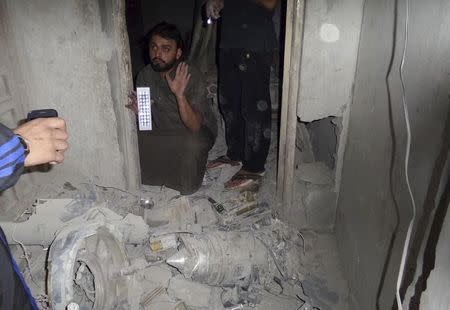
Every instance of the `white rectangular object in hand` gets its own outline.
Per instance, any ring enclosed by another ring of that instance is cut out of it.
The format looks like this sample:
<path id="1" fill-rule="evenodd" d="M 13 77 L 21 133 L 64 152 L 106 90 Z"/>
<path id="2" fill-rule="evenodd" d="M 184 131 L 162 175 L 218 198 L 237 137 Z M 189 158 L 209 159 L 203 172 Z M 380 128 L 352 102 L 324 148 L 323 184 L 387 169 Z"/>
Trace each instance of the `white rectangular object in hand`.
<path id="1" fill-rule="evenodd" d="M 138 110 L 139 130 L 143 131 L 146 130 L 152 130 L 151 102 L 150 89 L 149 87 L 137 87 L 136 91 L 137 95 Z"/>

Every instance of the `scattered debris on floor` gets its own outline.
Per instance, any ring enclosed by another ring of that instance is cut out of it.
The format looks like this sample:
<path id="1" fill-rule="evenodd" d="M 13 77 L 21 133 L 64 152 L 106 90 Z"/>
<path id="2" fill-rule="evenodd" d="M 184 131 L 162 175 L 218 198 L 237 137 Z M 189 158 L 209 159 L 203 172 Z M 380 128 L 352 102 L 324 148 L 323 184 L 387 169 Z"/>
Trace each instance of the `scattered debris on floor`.
<path id="1" fill-rule="evenodd" d="M 226 309 L 230 310 L 247 309 L 346 310 L 346 285 L 339 273 L 340 266 L 333 240 L 309 231 L 303 233 L 279 220 L 276 215 L 275 184 L 276 153 L 272 147 L 266 166 L 266 176 L 259 192 L 243 191 L 225 191 L 223 185 L 240 167 L 229 167 L 207 171 L 201 190 L 190 196 L 180 196 L 178 192 L 162 187 L 145 187 L 139 191 L 131 192 L 90 182 L 76 184 L 66 183 L 58 187 L 50 184 L 30 192 L 31 198 L 39 193 L 47 193 L 46 199 L 39 199 L 27 209 L 17 222 L 0 223 L 12 245 L 12 250 L 41 309 L 82 309 L 187 310 Z M 329 187 L 330 173 L 325 167 L 316 171 L 314 167 L 303 166 L 304 183 L 312 186 Z M 219 139 L 211 158 L 223 152 L 223 142 Z M 332 251 L 323 250 L 324 245 Z"/>
<path id="2" fill-rule="evenodd" d="M 306 274 L 303 263 L 305 251 L 303 236 L 273 217 L 267 205 L 257 203 L 255 194 L 245 192 L 240 194 L 238 199 L 221 203 L 205 196 L 175 198 L 167 205 L 155 205 L 150 208 L 148 203 L 140 203 L 136 212 L 142 215 L 129 214 L 122 216 L 107 208 L 105 204 L 88 204 L 84 201 L 67 199 L 41 200 L 34 206 L 33 213 L 23 222 L 4 226 L 7 237 L 22 246 L 28 257 L 27 261 L 36 267 L 34 252 L 30 258 L 27 248 L 45 246 L 47 259 L 40 262 L 45 264 L 49 274 L 32 275 L 34 280 L 42 308 L 65 309 L 69 305 L 83 309 L 243 309 L 249 308 L 268 309 L 275 304 L 285 304 L 284 309 L 300 309 L 307 302 L 301 284 Z M 50 211 L 53 225 L 43 225 Z M 28 230 L 22 229 L 19 233 L 14 229 L 22 225 L 30 225 Z M 45 277 L 47 277 L 48 291 L 43 291 Z"/>

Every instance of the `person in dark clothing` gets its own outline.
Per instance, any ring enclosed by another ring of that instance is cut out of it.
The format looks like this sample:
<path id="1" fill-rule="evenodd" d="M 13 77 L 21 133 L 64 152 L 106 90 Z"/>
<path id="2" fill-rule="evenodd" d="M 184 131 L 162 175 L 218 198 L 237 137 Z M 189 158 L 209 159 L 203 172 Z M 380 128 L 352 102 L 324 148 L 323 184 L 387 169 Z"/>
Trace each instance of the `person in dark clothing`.
<path id="1" fill-rule="evenodd" d="M 229 189 L 244 188 L 258 182 L 265 172 L 265 164 L 270 146 L 271 132 L 271 105 L 269 88 L 270 78 L 270 68 L 274 51 L 277 45 L 275 30 L 272 20 L 273 11 L 278 0 L 210 0 L 206 3 L 207 15 L 216 19 L 221 17 L 219 55 L 218 62 L 219 74 L 218 78 L 219 86 L 219 104 L 225 123 L 225 133 L 228 150 L 226 155 L 221 156 L 208 164 L 208 168 L 217 168 L 227 164 L 236 165 L 242 164 L 241 170 L 225 183 L 225 187 Z"/>
<path id="2" fill-rule="evenodd" d="M 152 131 L 142 131 L 138 133 L 142 179 L 143 184 L 152 185 L 163 185 L 179 191 L 182 195 L 194 193 L 201 186 L 206 168 L 206 164 L 208 153 L 214 143 L 217 132 L 216 121 L 207 97 L 206 81 L 198 69 L 182 61 L 183 54 L 181 36 L 176 26 L 161 22 L 150 31 L 149 49 L 150 63 L 139 72 L 136 83 L 137 87 L 150 87 L 152 100 L 151 105 L 153 127 Z M 132 95 L 129 107 L 137 113 L 136 97 Z"/>
<path id="3" fill-rule="evenodd" d="M 13 130 L 9 129 L 0 123 L 0 191 L 7 189 L 15 184 L 23 172 L 25 167 L 48 163 L 56 164 L 64 161 L 64 153 L 68 146 L 67 141 L 67 134 L 64 120 L 57 118 L 48 118 L 44 119 L 36 119 L 26 123 Z M 25 282 L 15 261 L 11 254 L 7 241 L 2 229 L 0 229 L 0 309 L 8 309 L 26 310 L 30 309 L 37 310 L 37 305 L 28 287 Z"/>

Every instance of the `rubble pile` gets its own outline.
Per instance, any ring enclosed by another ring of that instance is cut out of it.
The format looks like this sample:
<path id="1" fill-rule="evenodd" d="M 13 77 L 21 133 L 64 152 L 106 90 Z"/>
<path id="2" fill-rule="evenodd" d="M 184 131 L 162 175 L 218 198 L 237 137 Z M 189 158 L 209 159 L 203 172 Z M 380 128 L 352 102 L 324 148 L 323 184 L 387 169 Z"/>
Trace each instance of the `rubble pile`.
<path id="1" fill-rule="evenodd" d="M 194 309 L 241 309 L 259 307 L 263 309 L 272 309 L 260 303 L 264 300 L 274 300 L 278 297 L 285 303 L 291 304 L 288 309 L 299 309 L 308 303 L 300 284 L 305 271 L 302 262 L 304 255 L 303 237 L 299 233 L 273 217 L 268 204 L 258 203 L 254 192 L 244 192 L 237 196 L 221 203 L 208 196 L 193 197 L 190 201 L 185 197 L 174 200 L 171 204 L 146 210 L 144 217 L 150 226 L 151 234 L 147 260 L 154 262 L 162 261 L 175 269 L 174 283 L 183 282 L 183 287 L 202 292 L 202 288 L 208 288 L 209 300 L 200 302 L 196 298 L 192 301 L 184 300 L 172 286 L 168 291 L 169 295 L 186 303 L 187 307 Z M 220 295 L 212 297 L 218 287 Z M 264 298 L 268 293 L 271 298 Z M 290 292 L 289 297 L 285 292 Z"/>
<path id="2" fill-rule="evenodd" d="M 176 197 L 167 203 L 154 203 L 148 199 L 141 200 L 141 204 L 132 209 L 135 214 L 120 215 L 107 208 L 107 204 L 91 205 L 83 214 L 69 215 L 81 201 L 62 199 L 41 201 L 38 211 L 44 207 L 52 208 L 56 224 L 53 233 L 48 226 L 44 232 L 49 236 L 41 236 L 21 234 L 21 244 L 30 248 L 40 245 L 50 246 L 46 266 L 47 290 L 43 292 L 44 285 L 40 285 L 39 300 L 43 309 L 67 309 L 68 305 L 82 309 L 131 309 L 135 310 L 214 309 L 312 309 L 310 300 L 303 292 L 302 283 L 305 274 L 304 259 L 305 252 L 303 236 L 272 216 L 268 203 L 257 203 L 255 193 L 245 192 L 225 201 L 218 201 L 208 196 Z M 30 216 L 24 223 L 37 223 L 36 228 L 30 227 L 31 231 L 41 232 L 39 212 Z"/>

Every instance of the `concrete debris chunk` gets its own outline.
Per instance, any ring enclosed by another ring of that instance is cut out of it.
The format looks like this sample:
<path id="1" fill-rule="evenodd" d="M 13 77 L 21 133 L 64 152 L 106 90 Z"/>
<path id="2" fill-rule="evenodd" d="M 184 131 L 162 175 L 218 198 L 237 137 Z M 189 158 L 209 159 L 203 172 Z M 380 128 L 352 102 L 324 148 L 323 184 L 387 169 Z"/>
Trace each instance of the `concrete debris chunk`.
<path id="1" fill-rule="evenodd" d="M 313 186 L 308 186 L 308 193 L 304 200 L 305 205 L 308 219 L 308 224 L 314 227 L 320 227 L 324 230 L 330 229 L 334 225 L 335 221 L 335 210 L 333 207 L 336 203 L 336 193 L 331 190 L 333 189 L 327 186 L 311 185 Z"/>
<path id="2" fill-rule="evenodd" d="M 261 303 L 257 305 L 256 309 L 292 309 L 297 309 L 305 303 L 301 301 L 301 300 L 295 297 L 287 296 L 277 296 L 264 291 L 263 294 Z"/>
<path id="3" fill-rule="evenodd" d="M 324 185 L 328 185 L 333 184 L 333 177 L 332 172 L 326 164 L 322 162 L 316 162 L 312 163 L 303 163 L 298 166 L 298 173 L 296 173 L 300 180 L 314 184 Z"/>
<path id="4" fill-rule="evenodd" d="M 162 265 L 160 266 L 152 266 L 145 269 L 141 271 L 139 275 L 145 280 L 150 282 L 156 286 L 158 286 L 167 287 L 172 276 L 172 274 L 167 265 Z"/>
<path id="5" fill-rule="evenodd" d="M 153 299 L 150 304 L 144 307 L 139 309 L 140 310 L 142 309 L 149 310 L 174 310 L 176 306 L 180 303 L 166 294 L 160 294 Z M 133 309 L 134 310 L 138 310 L 138 309 Z M 190 308 L 187 309 L 190 310 Z"/>
<path id="6" fill-rule="evenodd" d="M 184 231 L 189 230 L 190 226 L 195 222 L 195 214 L 187 198 L 183 196 L 183 197 L 176 199 L 165 205 L 156 205 L 154 208 L 144 211 L 145 220 L 149 226 L 155 230 L 167 232 L 174 231 Z"/>
<path id="7" fill-rule="evenodd" d="M 127 240 L 132 240 L 136 243 L 141 244 L 145 242 L 148 238 L 149 228 L 141 216 L 137 216 L 133 214 L 129 213 L 123 218 L 122 231 L 124 235 Z"/>
<path id="8" fill-rule="evenodd" d="M 187 306 L 192 307 L 208 308 L 210 304 L 213 291 L 213 288 L 202 284 L 185 279 L 183 276 L 174 276 L 170 281 L 168 289 L 168 293 L 170 297 L 183 301 Z"/>

